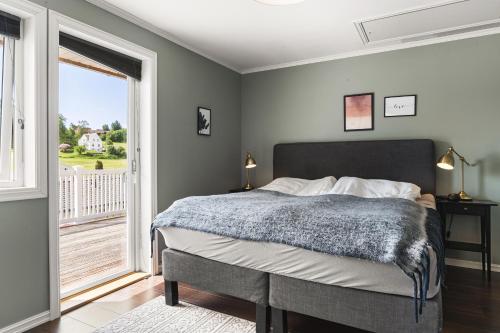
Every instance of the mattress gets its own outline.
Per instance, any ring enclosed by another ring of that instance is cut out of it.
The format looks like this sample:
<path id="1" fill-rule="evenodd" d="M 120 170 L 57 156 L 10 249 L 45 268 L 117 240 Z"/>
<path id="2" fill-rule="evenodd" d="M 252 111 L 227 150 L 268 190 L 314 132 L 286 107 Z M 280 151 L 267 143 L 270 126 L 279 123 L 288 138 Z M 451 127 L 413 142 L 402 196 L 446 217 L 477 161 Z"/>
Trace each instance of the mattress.
<path id="1" fill-rule="evenodd" d="M 208 233 L 172 227 L 158 228 L 163 236 L 167 247 L 220 262 L 319 283 L 383 293 L 413 297 L 414 287 L 412 280 L 402 272 L 400 268 L 392 264 L 383 264 L 355 258 L 335 256 L 277 243 L 258 242 L 231 238 Z M 431 267 L 430 281 L 435 282 L 437 273 L 436 253 L 430 248 Z M 430 196 L 423 196 L 419 203 L 427 207 L 435 207 L 434 197 Z M 431 298 L 439 292 L 439 286 L 432 282 L 429 288 L 428 297 Z"/>

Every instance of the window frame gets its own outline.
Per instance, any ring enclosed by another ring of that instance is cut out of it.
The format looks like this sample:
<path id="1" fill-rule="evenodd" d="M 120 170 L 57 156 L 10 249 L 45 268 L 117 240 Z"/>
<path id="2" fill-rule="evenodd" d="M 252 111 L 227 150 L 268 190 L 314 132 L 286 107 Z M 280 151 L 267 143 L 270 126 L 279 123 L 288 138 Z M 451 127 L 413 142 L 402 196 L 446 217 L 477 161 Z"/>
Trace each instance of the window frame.
<path id="1" fill-rule="evenodd" d="M 0 202 L 23 200 L 47 197 L 47 67 L 47 12 L 45 8 L 24 0 L 1 0 L 0 5 L 0 10 L 21 17 L 21 40 L 15 40 L 15 71 L 16 109 L 12 111 L 15 118 L 14 126 L 18 125 L 17 119 L 22 119 L 24 124 L 23 131 L 17 126 L 15 130 L 14 143 L 15 163 L 16 167 L 14 181 L 0 180 Z"/>

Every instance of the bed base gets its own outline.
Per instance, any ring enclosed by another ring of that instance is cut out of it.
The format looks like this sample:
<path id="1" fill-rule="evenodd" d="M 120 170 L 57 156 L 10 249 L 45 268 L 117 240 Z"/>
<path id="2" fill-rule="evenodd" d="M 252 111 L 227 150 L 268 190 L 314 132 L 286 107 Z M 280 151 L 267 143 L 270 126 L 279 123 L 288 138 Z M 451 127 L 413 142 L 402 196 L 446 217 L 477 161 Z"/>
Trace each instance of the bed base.
<path id="1" fill-rule="evenodd" d="M 233 265 L 226 264 L 166 248 L 162 253 L 163 265 L 163 276 L 165 280 L 165 299 L 167 305 L 174 306 L 178 303 L 178 282 L 184 282 L 198 289 L 224 294 L 250 301 L 256 304 L 256 333 L 267 333 L 273 326 L 273 333 L 287 333 L 287 312 L 290 311 L 373 332 L 395 333 L 406 332 L 422 333 L 442 331 L 442 307 L 441 292 L 427 302 L 417 324 L 415 320 L 413 298 L 404 296 L 393 295 L 317 283 L 258 271 Z"/>
<path id="2" fill-rule="evenodd" d="M 269 289 L 269 274 L 264 272 L 222 263 L 193 255 L 170 249 L 165 249 L 162 253 L 162 263 L 163 275 L 165 282 L 165 300 L 167 305 L 172 306 L 177 305 L 179 301 L 178 290 L 178 282 L 184 282 L 198 289 L 205 290 L 228 295 L 246 300 L 256 304 L 256 333 L 268 333 L 270 329 L 271 319 L 271 310 L 268 303 Z"/>
<path id="3" fill-rule="evenodd" d="M 419 316 L 419 322 L 415 322 L 413 298 L 404 296 L 386 294 L 362 290 L 322 284 L 278 275 L 270 274 L 270 288 L 269 303 L 272 308 L 272 321 L 273 333 L 287 333 L 287 311 L 295 312 L 353 327 L 373 332 L 396 333 L 405 332 L 442 332 L 442 302 L 440 293 L 431 299 L 427 301 L 423 309 L 423 314 Z"/>

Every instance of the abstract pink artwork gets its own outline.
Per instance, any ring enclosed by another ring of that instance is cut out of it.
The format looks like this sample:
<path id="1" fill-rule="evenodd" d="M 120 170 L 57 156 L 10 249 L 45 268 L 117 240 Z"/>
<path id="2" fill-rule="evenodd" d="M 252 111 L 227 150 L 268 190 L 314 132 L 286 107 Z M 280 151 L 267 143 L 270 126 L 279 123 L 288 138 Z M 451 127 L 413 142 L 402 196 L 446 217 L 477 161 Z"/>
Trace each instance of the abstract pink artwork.
<path id="1" fill-rule="evenodd" d="M 374 93 L 366 93 L 364 94 L 348 95 L 344 97 L 344 131 L 373 130 L 374 126 L 373 114 L 374 110 L 373 104 L 374 100 Z"/>

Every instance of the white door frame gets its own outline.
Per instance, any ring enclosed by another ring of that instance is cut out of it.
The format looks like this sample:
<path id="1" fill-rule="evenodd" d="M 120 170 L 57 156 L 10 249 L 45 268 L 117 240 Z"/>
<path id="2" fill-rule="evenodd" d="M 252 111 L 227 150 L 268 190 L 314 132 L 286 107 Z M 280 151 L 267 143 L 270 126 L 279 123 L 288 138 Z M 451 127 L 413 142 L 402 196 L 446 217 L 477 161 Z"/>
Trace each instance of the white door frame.
<path id="1" fill-rule="evenodd" d="M 147 272 L 153 273 L 153 263 L 155 258 L 150 258 L 150 242 L 149 229 L 152 221 L 157 212 L 157 156 L 156 139 L 157 127 L 156 123 L 157 113 L 157 54 L 152 51 L 53 11 L 49 9 L 48 44 L 48 60 L 49 68 L 48 82 L 49 96 L 48 135 L 49 177 L 49 256 L 50 290 L 50 320 L 60 317 L 59 235 L 58 210 L 58 140 L 59 64 L 59 32 L 62 31 L 97 44 L 136 58 L 142 61 L 142 78 L 138 88 L 137 102 L 140 109 L 139 130 L 138 138 L 141 148 L 138 162 L 139 166 L 137 176 L 141 185 L 139 199 L 140 209 L 136 210 L 136 232 L 134 253 L 136 258 L 134 269 Z"/>

